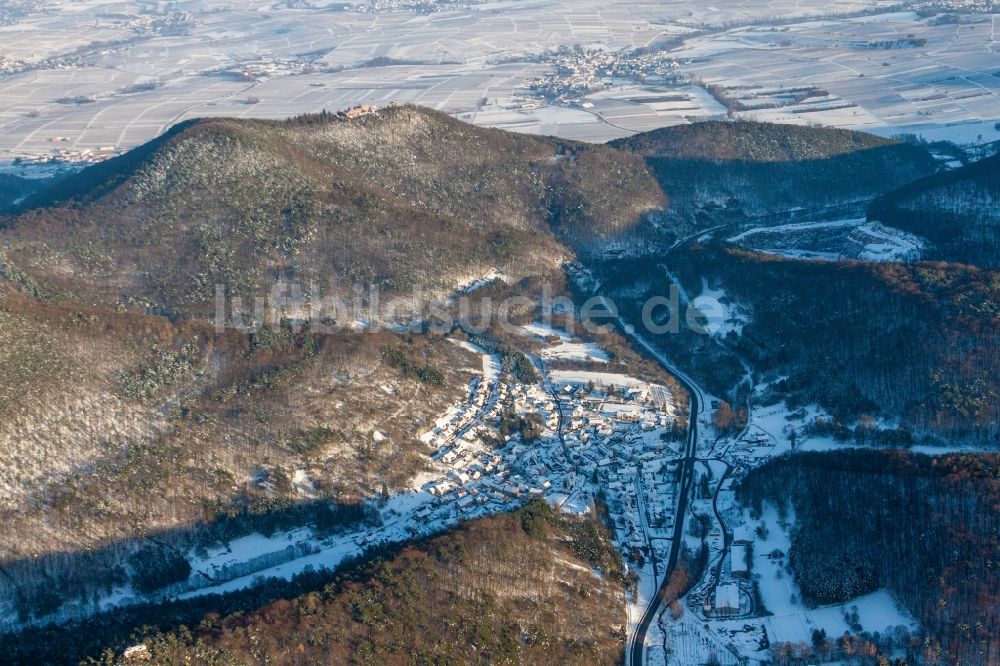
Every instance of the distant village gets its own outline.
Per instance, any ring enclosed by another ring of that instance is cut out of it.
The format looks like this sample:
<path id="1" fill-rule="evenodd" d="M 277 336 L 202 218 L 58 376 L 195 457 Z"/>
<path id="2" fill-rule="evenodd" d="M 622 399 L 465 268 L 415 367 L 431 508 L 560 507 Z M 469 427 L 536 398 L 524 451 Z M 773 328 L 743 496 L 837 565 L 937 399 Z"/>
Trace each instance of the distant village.
<path id="1" fill-rule="evenodd" d="M 586 94 L 605 88 L 616 80 L 631 83 L 660 83 L 679 84 L 691 82 L 679 71 L 679 66 L 674 57 L 662 50 L 638 51 L 616 51 L 601 49 L 584 49 L 578 47 L 561 49 L 535 57 L 535 61 L 552 65 L 553 71 L 524 82 L 525 86 L 533 92 L 552 102 L 587 104 L 576 99 Z"/>
<path id="2" fill-rule="evenodd" d="M 115 145 L 110 145 L 79 149 L 59 146 L 59 144 L 68 143 L 72 140 L 70 137 L 56 136 L 50 139 L 54 146 L 48 154 L 32 154 L 20 156 L 14 160 L 14 164 L 23 167 L 29 166 L 48 167 L 58 170 L 72 170 L 103 161 L 121 154 L 126 151 Z"/>
<path id="3" fill-rule="evenodd" d="M 172 12 L 126 15 L 106 15 L 99 19 L 104 27 L 126 31 L 132 34 L 128 38 L 111 42 L 95 42 L 74 50 L 45 58 L 13 58 L 0 53 L 0 74 L 13 74 L 26 71 L 52 69 L 68 69 L 85 65 L 91 57 L 104 55 L 126 48 L 134 39 L 185 35 L 194 22 L 194 15 L 187 12 Z"/>

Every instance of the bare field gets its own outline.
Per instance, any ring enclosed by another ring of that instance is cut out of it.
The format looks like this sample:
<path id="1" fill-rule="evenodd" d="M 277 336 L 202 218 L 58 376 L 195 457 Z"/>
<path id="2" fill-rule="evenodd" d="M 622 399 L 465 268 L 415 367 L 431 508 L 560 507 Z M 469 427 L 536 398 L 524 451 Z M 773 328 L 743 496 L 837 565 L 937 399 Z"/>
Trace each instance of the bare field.
<path id="1" fill-rule="evenodd" d="M 58 3 L 0 28 L 0 162 L 54 158 L 69 162 L 94 161 L 149 140 L 176 122 L 196 116 L 281 117 L 360 104 L 418 103 L 484 126 L 598 142 L 664 126 L 732 115 L 786 123 L 834 125 L 888 134 L 911 132 L 968 143 L 998 139 L 1000 68 L 996 38 L 997 17 L 986 14 L 920 15 L 904 12 L 848 17 L 851 12 L 878 12 L 878 3 L 838 3 L 833 18 L 828 4 L 816 1 L 759 3 L 721 2 L 708 7 L 693 3 L 616 2 L 611 5 L 560 0 L 502 1 L 456 5 L 424 13 L 406 9 L 371 11 L 329 9 L 321 3 L 179 2 L 162 11 L 129 2 Z M 627 53 L 644 48 L 663 55 L 674 69 L 671 76 L 608 77 L 581 59 L 588 84 L 580 96 L 555 98 L 529 86 L 529 82 L 558 70 L 559 48 L 576 46 L 589 53 Z"/>

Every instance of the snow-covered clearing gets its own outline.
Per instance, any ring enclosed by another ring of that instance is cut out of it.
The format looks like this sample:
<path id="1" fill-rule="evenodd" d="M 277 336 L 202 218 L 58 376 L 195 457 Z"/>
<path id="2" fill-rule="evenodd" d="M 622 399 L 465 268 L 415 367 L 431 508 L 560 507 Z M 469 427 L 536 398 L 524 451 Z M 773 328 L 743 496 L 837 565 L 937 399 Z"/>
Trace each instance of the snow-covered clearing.
<path id="1" fill-rule="evenodd" d="M 485 274 L 471 277 L 461 281 L 455 288 L 452 293 L 452 298 L 469 294 L 482 287 L 496 280 L 507 282 L 510 278 L 505 274 L 496 269 L 492 269 Z"/>
<path id="2" fill-rule="evenodd" d="M 840 220 L 813 222 L 794 223 L 776 226 L 766 227 L 758 227 L 747 230 L 735 236 L 728 238 L 726 242 L 737 243 L 753 236 L 757 236 L 762 234 L 781 233 L 790 233 L 805 230 L 812 230 L 824 228 L 831 228 L 854 227 L 864 222 L 863 219 L 854 219 L 850 220 Z"/>
<path id="3" fill-rule="evenodd" d="M 754 250 L 791 258 L 818 260 L 858 259 L 872 261 L 908 261 L 918 259 L 926 246 L 924 239 L 909 233 L 861 218 L 805 222 L 753 228 L 728 238 L 728 242 L 739 244 Z"/>
<path id="4" fill-rule="evenodd" d="M 706 329 L 712 336 L 725 337 L 730 331 L 741 334 L 744 327 L 749 321 L 749 313 L 730 298 L 722 287 L 710 288 L 707 279 L 702 278 L 702 291 L 690 304 L 706 315 Z"/>
<path id="5" fill-rule="evenodd" d="M 392 495 L 380 509 L 382 525 L 354 530 L 328 537 L 316 534 L 309 528 L 300 528 L 287 532 L 280 532 L 268 537 L 257 533 L 232 541 L 225 547 L 215 548 L 200 556 L 193 554 L 189 557 L 193 571 L 204 574 L 210 581 L 222 576 L 227 579 L 215 585 L 199 587 L 177 595 L 181 599 L 229 592 L 253 586 L 268 578 L 288 580 L 304 572 L 322 569 L 332 570 L 349 558 L 360 556 L 370 545 L 403 541 L 417 534 L 430 534 L 444 529 L 449 524 L 444 521 L 415 522 L 413 518 L 418 509 L 437 505 L 435 498 L 425 491 L 412 491 Z M 243 575 L 233 576 L 241 567 L 254 569 Z M 281 562 L 267 567 L 268 555 Z M 265 565 L 260 567 L 250 567 L 255 562 Z"/>
<path id="6" fill-rule="evenodd" d="M 911 629 L 916 626 L 914 619 L 899 606 L 887 591 L 879 590 L 841 604 L 809 608 L 802 602 L 802 596 L 798 586 L 787 567 L 788 555 L 791 544 L 790 531 L 794 525 L 794 515 L 789 508 L 783 525 L 776 507 L 765 502 L 760 520 L 753 521 L 748 512 L 743 512 L 743 524 L 752 530 L 754 542 L 752 572 L 759 589 L 762 603 L 770 615 L 758 618 L 723 620 L 712 620 L 709 625 L 719 634 L 728 636 L 749 657 L 756 651 L 761 633 L 757 630 L 745 631 L 746 624 L 763 628 L 772 644 L 787 642 L 809 643 L 813 630 L 822 629 L 832 638 L 853 632 L 846 617 L 856 611 L 859 623 L 868 632 L 885 632 L 896 626 L 905 626 Z"/>
<path id="7" fill-rule="evenodd" d="M 556 384 L 587 384 L 592 382 L 596 385 L 611 386 L 618 388 L 636 388 L 646 385 L 644 381 L 623 374 L 577 370 L 554 370 L 549 373 L 551 381 Z"/>
<path id="8" fill-rule="evenodd" d="M 483 380 L 487 382 L 493 382 L 499 377 L 500 369 L 500 361 L 497 356 L 488 354 L 484 349 L 470 342 L 448 338 L 451 341 L 466 350 L 472 353 L 482 357 L 482 364 Z"/>
<path id="9" fill-rule="evenodd" d="M 539 323 L 532 323 L 522 327 L 522 330 L 531 336 L 542 339 L 547 346 L 543 347 L 539 353 L 543 359 L 549 359 L 575 361 L 606 362 L 610 360 L 608 354 L 594 343 L 581 341 L 570 336 L 565 332 Z M 552 338 L 559 338 L 554 342 L 548 342 Z"/>

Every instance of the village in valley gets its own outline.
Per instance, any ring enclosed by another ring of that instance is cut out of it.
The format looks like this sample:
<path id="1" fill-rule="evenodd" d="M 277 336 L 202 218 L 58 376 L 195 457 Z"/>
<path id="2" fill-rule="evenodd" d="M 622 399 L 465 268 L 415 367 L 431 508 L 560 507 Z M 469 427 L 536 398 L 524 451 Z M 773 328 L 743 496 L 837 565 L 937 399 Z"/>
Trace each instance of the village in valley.
<path id="1" fill-rule="evenodd" d="M 500 371 L 500 359 L 466 341 L 457 343 L 483 356 L 483 375 L 472 380 L 467 401 L 450 409 L 425 436 L 434 469 L 419 481 L 420 490 L 434 498 L 414 510 L 420 530 L 509 509 L 539 497 L 568 513 L 597 515 L 609 524 L 633 585 L 627 594 L 629 635 L 666 581 L 672 549 L 694 579 L 682 600 L 662 609 L 645 639 L 647 663 L 694 664 L 712 654 L 723 665 L 767 660 L 774 643 L 807 643 L 815 630 L 835 637 L 859 625 L 878 632 L 912 627 L 912 620 L 898 610 L 889 593 L 880 591 L 839 607 L 806 608 L 786 567 L 793 517 L 779 516 L 775 506 L 756 517 L 737 502 L 734 484 L 751 469 L 793 448 L 797 429 L 815 414 L 792 414 L 782 405 L 757 409 L 738 432 L 728 433 L 712 422 L 723 401 L 698 390 L 696 458 L 689 487 L 681 483 L 692 408 L 688 394 L 625 374 L 595 370 L 608 356 L 594 344 L 576 339 L 564 332 L 536 323 L 523 327 L 526 337 L 548 342 L 531 362 L 539 370 L 537 383 L 522 383 Z M 690 502 L 681 502 L 684 487 L 690 488 Z M 588 368 L 567 370 L 567 360 Z"/>
<path id="2" fill-rule="evenodd" d="M 698 388 L 695 404 L 684 390 L 604 368 L 610 356 L 594 343 L 538 322 L 521 327 L 534 381 L 502 371 L 502 357 L 466 339 L 451 340 L 482 360 L 467 389 L 466 398 L 452 405 L 420 438 L 427 448 L 427 469 L 413 478 L 411 489 L 379 500 L 377 524 L 356 532 L 319 538 L 305 529 L 267 538 L 252 534 L 191 562 L 205 577 L 199 585 L 194 575 L 180 598 L 242 588 L 264 577 L 288 578 L 309 569 L 331 567 L 374 546 L 439 532 L 461 521 L 515 509 L 533 500 L 543 500 L 569 514 L 593 516 L 609 525 L 630 582 L 623 625 L 632 639 L 644 614 L 656 603 L 656 617 L 645 636 L 644 663 L 689 664 L 713 657 L 721 664 L 766 663 L 774 645 L 807 643 L 815 630 L 835 637 L 861 626 L 874 632 L 913 627 L 913 622 L 883 590 L 835 607 L 807 608 L 786 566 L 794 516 L 781 515 L 773 506 L 757 517 L 737 502 L 734 486 L 749 470 L 792 448 L 796 431 L 815 413 L 792 414 L 782 405 L 754 409 L 739 432 L 725 432 L 712 421 L 723 402 Z M 682 566 L 689 577 L 687 594 L 664 606 L 655 601 L 672 568 Z M 689 484 L 684 482 L 691 418 L 698 419 Z M 275 558 L 261 559 L 260 552 L 275 549 Z M 248 567 L 251 560 L 268 566 Z M 375 442 L 386 436 L 373 432 Z"/>
<path id="3" fill-rule="evenodd" d="M 769 505 L 758 516 L 737 501 L 735 486 L 748 471 L 794 448 L 827 447 L 825 442 L 795 435 L 817 414 L 816 408 L 791 412 L 783 404 L 751 407 L 735 424 L 721 425 L 719 415 L 732 407 L 706 392 L 627 325 L 624 332 L 668 373 L 652 377 L 621 363 L 593 340 L 538 321 L 516 327 L 517 344 L 502 354 L 490 348 L 490 341 L 461 334 L 447 338 L 477 360 L 463 399 L 454 403 L 418 438 L 426 453 L 425 468 L 412 478 L 408 489 L 370 497 L 371 519 L 342 531 L 322 533 L 306 526 L 267 535 L 256 533 L 186 554 L 192 571 L 188 579 L 157 592 L 156 600 L 186 599 L 252 587 L 267 579 L 290 579 L 305 572 L 334 568 L 380 546 L 437 534 L 462 521 L 513 510 L 532 501 L 544 501 L 566 514 L 591 517 L 608 526 L 628 582 L 622 626 L 629 654 L 635 641 L 641 641 L 641 663 L 690 664 L 712 659 L 721 664 L 767 663 L 775 645 L 806 644 L 816 630 L 835 637 L 846 632 L 908 630 L 915 625 L 884 589 L 835 607 L 807 608 L 787 566 L 794 516 Z M 66 604 L 59 618 L 83 617 L 91 612 L 151 601 L 126 585 L 112 590 L 92 606 Z M 314 496 L 308 470 L 298 469 L 292 483 L 305 498 Z M 376 430 L 369 435 L 376 446 L 389 436 Z M 510 355 L 518 357 L 513 372 Z"/>
<path id="4" fill-rule="evenodd" d="M 568 512 L 586 513 L 599 496 L 608 504 L 619 544 L 624 548 L 648 548 L 651 542 L 642 529 L 639 502 L 657 501 L 649 513 L 653 525 L 667 529 L 673 526 L 673 503 L 661 501 L 674 495 L 669 487 L 676 476 L 681 437 L 671 437 L 668 433 L 684 433 L 686 415 L 665 387 L 618 374 L 586 371 L 552 370 L 541 384 L 509 383 L 493 370 L 498 362 L 493 357 L 484 356 L 485 377 L 473 381 L 471 401 L 444 420 L 427 436 L 440 477 L 424 485 L 440 504 L 429 512 L 431 516 L 495 511 L 524 498 L 545 497 Z M 638 497 L 645 484 L 649 496 Z M 510 433 L 512 421 L 519 429 Z"/>

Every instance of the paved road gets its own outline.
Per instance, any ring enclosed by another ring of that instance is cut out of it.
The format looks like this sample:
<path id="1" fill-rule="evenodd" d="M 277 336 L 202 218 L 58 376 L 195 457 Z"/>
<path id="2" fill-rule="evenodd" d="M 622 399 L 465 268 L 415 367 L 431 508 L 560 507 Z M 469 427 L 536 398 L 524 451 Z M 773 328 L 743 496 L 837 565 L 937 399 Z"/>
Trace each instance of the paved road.
<path id="1" fill-rule="evenodd" d="M 543 385 L 555 403 L 556 407 L 558 423 L 557 428 L 557 434 L 569 469 L 575 474 L 577 470 L 576 454 L 570 451 L 566 443 L 564 429 L 565 427 L 563 409 L 563 399 L 559 394 L 554 384 L 550 380 L 548 370 L 544 362 L 541 358 L 533 359 L 541 373 Z M 560 509 L 579 491 L 573 490 L 567 494 L 559 504 Z"/>
<path id="2" fill-rule="evenodd" d="M 660 586 L 640 620 L 626 647 L 628 662 L 632 666 L 642 666 L 646 636 L 650 626 L 657 616 L 666 600 L 666 592 L 672 574 L 676 568 L 683 537 L 684 521 L 693 478 L 693 471 L 697 453 L 698 433 L 698 418 L 703 408 L 701 392 L 685 375 L 669 365 L 655 353 L 651 355 L 688 390 L 691 398 L 691 407 L 687 445 L 681 468 L 680 492 L 670 554 Z M 623 327 L 623 333 L 648 350 L 648 344 Z"/>
<path id="3" fill-rule="evenodd" d="M 718 508 L 718 496 L 723 484 L 732 472 L 732 466 L 724 460 L 716 459 L 724 464 L 726 468 L 724 473 L 719 480 L 712 498 L 712 507 L 715 517 L 723 536 L 723 546 L 719 560 L 714 570 L 712 583 L 708 586 L 710 588 L 718 584 L 720 579 L 724 561 L 732 542 L 732 534 L 723 520 Z"/>

